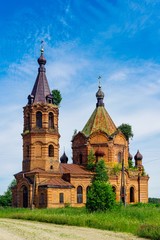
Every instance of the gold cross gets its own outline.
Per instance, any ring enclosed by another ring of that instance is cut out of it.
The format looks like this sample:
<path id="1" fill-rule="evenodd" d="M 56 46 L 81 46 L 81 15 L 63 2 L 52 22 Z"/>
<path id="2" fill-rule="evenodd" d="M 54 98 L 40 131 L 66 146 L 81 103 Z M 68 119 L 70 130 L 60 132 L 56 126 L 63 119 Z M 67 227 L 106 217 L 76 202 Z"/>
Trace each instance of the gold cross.
<path id="1" fill-rule="evenodd" d="M 45 52 L 44 51 L 43 47 L 43 43 L 44 41 L 42 39 L 41 44 L 41 53 Z"/>
<path id="2" fill-rule="evenodd" d="M 99 88 L 101 88 L 101 76 L 98 77 L 99 81 Z"/>

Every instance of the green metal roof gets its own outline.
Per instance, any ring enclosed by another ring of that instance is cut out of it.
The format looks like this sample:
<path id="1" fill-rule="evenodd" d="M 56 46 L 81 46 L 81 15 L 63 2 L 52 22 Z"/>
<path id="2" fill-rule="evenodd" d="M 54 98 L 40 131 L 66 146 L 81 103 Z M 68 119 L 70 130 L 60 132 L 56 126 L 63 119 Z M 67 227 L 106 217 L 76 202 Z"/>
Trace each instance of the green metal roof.
<path id="1" fill-rule="evenodd" d="M 103 131 L 109 135 L 112 135 L 115 131 L 116 133 L 117 129 L 114 123 L 108 113 L 104 107 L 97 107 L 92 114 L 90 118 L 86 124 L 82 131 L 84 134 L 89 136 L 94 132 L 98 131 L 99 130 Z"/>

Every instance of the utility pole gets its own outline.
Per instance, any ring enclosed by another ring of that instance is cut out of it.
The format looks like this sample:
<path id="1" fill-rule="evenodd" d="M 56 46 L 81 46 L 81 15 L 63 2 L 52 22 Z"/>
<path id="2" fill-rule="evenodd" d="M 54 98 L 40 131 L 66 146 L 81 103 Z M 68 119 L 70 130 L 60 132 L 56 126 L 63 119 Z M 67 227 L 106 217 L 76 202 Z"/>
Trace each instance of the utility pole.
<path id="1" fill-rule="evenodd" d="M 31 205 L 30 209 L 33 210 L 33 207 L 34 195 L 36 183 L 36 175 L 34 175 L 34 179 L 32 193 L 32 198 Z"/>
<path id="2" fill-rule="evenodd" d="M 122 167 L 121 182 L 121 201 L 123 198 L 124 206 L 126 206 L 126 195 L 125 191 L 126 193 L 125 188 L 125 179 L 124 164 L 124 146 L 123 149 L 123 154 L 122 163 Z"/>

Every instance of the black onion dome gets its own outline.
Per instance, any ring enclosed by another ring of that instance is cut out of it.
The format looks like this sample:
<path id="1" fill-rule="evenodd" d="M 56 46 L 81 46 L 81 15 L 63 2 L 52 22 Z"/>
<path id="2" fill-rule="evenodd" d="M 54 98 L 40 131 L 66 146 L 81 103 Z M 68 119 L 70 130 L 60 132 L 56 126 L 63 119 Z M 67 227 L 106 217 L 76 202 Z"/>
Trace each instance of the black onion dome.
<path id="1" fill-rule="evenodd" d="M 99 86 L 99 89 L 96 94 L 96 97 L 100 99 L 100 98 L 103 99 L 104 98 L 104 94 L 102 90 L 101 91 L 101 86 Z"/>
<path id="2" fill-rule="evenodd" d="M 134 157 L 135 160 L 142 160 L 143 157 L 139 151 L 139 149 Z"/>
<path id="3" fill-rule="evenodd" d="M 101 86 L 99 83 L 99 89 L 96 94 L 97 102 L 96 107 L 104 107 L 104 105 L 103 101 L 104 95 L 103 91 L 101 90 Z"/>
<path id="4" fill-rule="evenodd" d="M 65 153 L 66 152 L 64 152 L 60 159 L 61 163 L 67 163 L 68 162 L 68 158 Z"/>
<path id="5" fill-rule="evenodd" d="M 41 49 L 41 55 L 38 59 L 39 66 L 40 65 L 45 65 L 46 64 L 46 60 L 44 56 L 43 55 L 43 51 Z"/>
<path id="6" fill-rule="evenodd" d="M 129 151 L 129 154 L 128 159 L 132 160 L 133 158 L 133 157 L 130 153 Z"/>

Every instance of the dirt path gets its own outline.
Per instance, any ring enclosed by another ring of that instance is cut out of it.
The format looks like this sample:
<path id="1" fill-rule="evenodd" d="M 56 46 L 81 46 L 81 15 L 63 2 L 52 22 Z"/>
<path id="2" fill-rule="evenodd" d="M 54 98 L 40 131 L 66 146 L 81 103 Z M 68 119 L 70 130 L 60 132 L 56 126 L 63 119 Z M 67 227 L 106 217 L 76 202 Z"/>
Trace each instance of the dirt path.
<path id="1" fill-rule="evenodd" d="M 99 240 L 97 239 L 103 240 L 139 240 L 143 238 L 138 238 L 132 235 L 123 233 L 115 233 L 113 232 L 94 229 L 89 228 L 75 227 L 69 226 L 59 225 L 44 223 L 35 222 L 19 220 L 9 219 L 0 219 L 0 240 L 43 240 Z"/>

